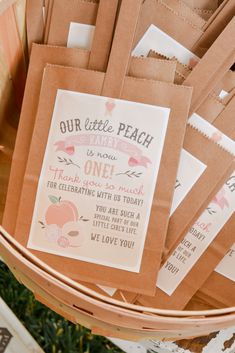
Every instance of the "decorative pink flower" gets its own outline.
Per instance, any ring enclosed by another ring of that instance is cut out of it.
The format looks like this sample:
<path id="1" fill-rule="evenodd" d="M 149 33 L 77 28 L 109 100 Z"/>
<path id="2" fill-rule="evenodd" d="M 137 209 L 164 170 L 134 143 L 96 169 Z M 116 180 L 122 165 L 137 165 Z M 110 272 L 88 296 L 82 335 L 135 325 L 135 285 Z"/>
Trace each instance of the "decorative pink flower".
<path id="1" fill-rule="evenodd" d="M 144 156 L 141 156 L 137 159 L 133 157 L 130 157 L 128 161 L 128 165 L 131 167 L 138 166 L 144 166 L 146 168 L 148 167 L 148 163 L 151 163 L 150 159 Z"/>
<path id="2" fill-rule="evenodd" d="M 65 142 L 66 141 L 58 141 L 54 144 L 56 147 L 56 151 L 62 151 L 70 155 L 73 155 L 75 151 L 75 149 L 74 145 L 67 146 Z"/>
<path id="3" fill-rule="evenodd" d="M 64 248 L 68 248 L 70 244 L 68 239 L 66 237 L 62 236 L 60 236 L 57 241 L 57 243 L 60 247 Z"/>
<path id="4" fill-rule="evenodd" d="M 75 147 L 73 146 L 68 146 L 65 148 L 65 152 L 70 155 L 73 155 L 75 151 Z"/>

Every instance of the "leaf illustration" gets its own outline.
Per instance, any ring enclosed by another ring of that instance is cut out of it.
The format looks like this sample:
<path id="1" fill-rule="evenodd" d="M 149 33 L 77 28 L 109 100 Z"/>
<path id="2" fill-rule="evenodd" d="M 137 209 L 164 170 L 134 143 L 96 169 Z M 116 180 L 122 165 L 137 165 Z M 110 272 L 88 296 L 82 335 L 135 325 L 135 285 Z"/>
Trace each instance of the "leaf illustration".
<path id="1" fill-rule="evenodd" d="M 134 178 L 138 178 L 144 173 L 128 170 L 127 171 L 120 173 L 116 174 L 116 176 L 123 175 L 125 175 L 130 178 L 136 177 Z"/>
<path id="2" fill-rule="evenodd" d="M 45 227 L 44 223 L 42 221 L 38 221 L 38 223 L 42 226 L 43 230 Z"/>
<path id="3" fill-rule="evenodd" d="M 50 195 L 48 196 L 50 201 L 54 204 L 59 202 L 61 200 L 55 196 L 51 195 Z"/>
<path id="4" fill-rule="evenodd" d="M 79 232 L 77 231 L 71 231 L 67 234 L 70 236 L 75 237 L 73 236 L 78 236 L 79 234 Z"/>

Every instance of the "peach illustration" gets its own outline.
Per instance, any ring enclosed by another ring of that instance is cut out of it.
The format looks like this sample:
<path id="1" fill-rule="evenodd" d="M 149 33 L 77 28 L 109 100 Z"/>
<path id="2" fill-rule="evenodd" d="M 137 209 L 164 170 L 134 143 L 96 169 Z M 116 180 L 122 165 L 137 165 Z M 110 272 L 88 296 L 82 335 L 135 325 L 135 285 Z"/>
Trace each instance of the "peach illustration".
<path id="1" fill-rule="evenodd" d="M 61 228 L 67 223 L 70 222 L 76 222 L 78 219 L 78 212 L 76 207 L 72 202 L 65 200 L 61 200 L 51 195 L 50 199 L 53 203 L 48 208 L 45 215 L 45 220 L 47 225 L 56 225 Z"/>
<path id="2" fill-rule="evenodd" d="M 62 236 L 67 238 L 71 247 L 79 247 L 83 245 L 85 238 L 84 233 L 85 235 L 85 232 L 83 222 L 69 222 L 65 224 L 62 229 Z"/>
<path id="3" fill-rule="evenodd" d="M 49 241 L 50 242 L 56 242 L 58 239 L 62 234 L 61 228 L 60 228 L 55 224 L 51 224 L 46 226 L 46 234 L 47 238 Z"/>

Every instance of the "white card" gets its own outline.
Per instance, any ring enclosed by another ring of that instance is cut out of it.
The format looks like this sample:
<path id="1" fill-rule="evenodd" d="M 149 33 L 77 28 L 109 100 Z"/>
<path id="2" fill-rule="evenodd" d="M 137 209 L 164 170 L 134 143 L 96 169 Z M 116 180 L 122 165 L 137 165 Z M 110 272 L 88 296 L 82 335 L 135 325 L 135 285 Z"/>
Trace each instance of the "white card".
<path id="1" fill-rule="evenodd" d="M 176 57 L 181 63 L 193 68 L 198 62 L 199 58 L 194 54 L 182 45 L 167 34 L 154 25 L 152 24 L 145 33 L 135 48 L 132 53 L 133 56 L 147 56 L 150 50 L 153 50 L 160 54 L 161 54 L 169 58 Z"/>
<path id="2" fill-rule="evenodd" d="M 70 25 L 67 43 L 67 47 L 70 48 L 79 48 L 84 49 L 91 50 L 94 34 L 95 30 L 95 26 L 91 25 L 84 24 L 71 22 Z"/>
<path id="3" fill-rule="evenodd" d="M 235 282 L 235 243 L 229 251 L 216 268 L 215 271 L 225 277 L 234 282 Z"/>
<path id="4" fill-rule="evenodd" d="M 172 295 L 178 286 L 196 263 L 223 227 L 233 214 L 235 210 L 235 196 L 234 189 L 230 187 L 229 179 L 230 180 L 235 178 L 235 174 L 233 173 L 202 214 L 192 227 L 185 237 L 177 247 L 173 253 L 165 263 L 159 272 L 156 286 L 170 296 Z"/>
<path id="5" fill-rule="evenodd" d="M 139 272 L 156 182 L 167 128 L 170 109 L 145 104 L 62 90 L 58 90 L 45 154 L 37 191 L 35 206 L 29 239 L 28 247 L 54 254 L 134 272 Z"/>
<path id="6" fill-rule="evenodd" d="M 199 160 L 188 152 L 182 148 L 180 159 L 175 188 L 172 205 L 170 215 L 172 215 L 176 209 L 180 204 L 200 177 L 205 170 L 207 166 Z"/>

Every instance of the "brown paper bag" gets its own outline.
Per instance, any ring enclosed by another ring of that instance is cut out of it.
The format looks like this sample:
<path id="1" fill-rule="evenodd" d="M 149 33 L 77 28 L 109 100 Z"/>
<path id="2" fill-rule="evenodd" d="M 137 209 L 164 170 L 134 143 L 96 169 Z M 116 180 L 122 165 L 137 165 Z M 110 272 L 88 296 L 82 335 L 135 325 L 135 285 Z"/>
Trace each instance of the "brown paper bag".
<path id="1" fill-rule="evenodd" d="M 234 306 L 235 300 L 234 294 L 235 286 L 234 262 L 235 252 L 234 243 L 233 245 L 226 255 L 218 265 L 196 294 L 197 297 L 202 298 L 205 302 L 218 308 L 223 307 L 230 307 Z M 222 231 L 224 237 L 228 236 L 228 234 L 234 234 L 235 220 L 235 216 L 233 215 Z M 230 179 L 230 185 L 234 185 L 234 181 Z"/>
<path id="2" fill-rule="evenodd" d="M 213 123 L 214 126 L 218 129 L 223 132 L 229 137 L 232 139 L 235 139 L 235 126 L 234 121 L 235 101 L 235 97 L 233 97 L 230 101 L 225 108 Z"/>
<path id="3" fill-rule="evenodd" d="M 203 29 L 205 31 L 204 32 L 197 42 L 193 45 L 192 51 L 196 53 L 200 53 L 203 48 L 209 48 L 215 40 L 225 28 L 227 24 L 231 21 L 235 14 L 235 5 L 233 0 L 224 0 L 213 14 L 206 23 Z"/>
<path id="4" fill-rule="evenodd" d="M 59 47 L 46 46 L 34 44 L 33 47 L 30 62 L 25 93 L 17 136 L 10 176 L 3 220 L 3 226 L 9 233 L 14 234 L 15 229 L 15 225 L 18 209 L 24 174 L 28 157 L 29 149 L 35 121 L 43 72 L 46 63 L 59 64 L 66 66 L 71 66 L 84 68 L 88 67 L 89 63 L 90 52 L 83 50 Z M 132 58 L 129 70 L 129 75 L 141 78 L 141 76 L 153 79 L 162 80 L 166 82 L 172 82 L 174 77 L 175 63 L 167 63 L 162 60 L 147 60 L 143 58 Z"/>
<path id="5" fill-rule="evenodd" d="M 144 34 L 148 29 L 151 24 L 156 25 L 160 29 L 169 35 L 187 48 L 191 48 L 195 42 L 199 39 L 203 32 L 202 28 L 207 23 L 188 6 L 181 1 L 169 0 L 158 1 L 150 0 L 146 0 L 143 4 L 140 16 L 136 34 L 134 44 L 134 48 Z M 176 27 L 178 30 L 174 31 Z"/>
<path id="6" fill-rule="evenodd" d="M 235 219 L 234 217 L 235 201 L 234 188 L 232 184 L 235 177 L 233 172 L 217 195 L 196 222 L 197 226 L 191 228 L 190 232 L 186 236 L 182 242 L 177 246 L 172 254 L 167 260 L 159 274 L 157 282 L 157 288 L 155 297 L 148 297 L 142 296 L 138 299 L 142 304 L 154 306 L 166 309 L 183 309 L 192 297 L 205 281 L 211 274 L 233 244 L 235 239 L 233 231 Z M 204 245 L 204 250 L 194 263 L 188 272 L 183 275 L 183 267 L 189 266 L 190 260 L 190 256 L 193 256 L 204 240 L 208 243 Z M 215 205 L 216 200 L 218 202 L 218 206 L 221 207 L 220 214 L 213 216 L 211 212 L 217 212 Z M 206 238 L 211 236 L 215 232 L 211 240 L 207 242 Z M 182 272 L 181 277 L 177 276 L 179 272 Z M 214 224 L 221 222 L 220 226 Z M 194 237 L 198 239 L 195 243 Z M 210 223 L 205 223 L 207 219 Z M 217 233 L 217 229 L 222 229 Z M 207 215 L 210 211 L 210 216 Z M 202 230 L 199 233 L 198 229 Z M 213 231 L 210 230 L 214 227 Z M 221 292 L 223 291 L 221 286 Z"/>
<path id="7" fill-rule="evenodd" d="M 16 219 L 23 179 L 25 170 L 29 147 L 33 130 L 35 118 L 37 110 L 38 102 L 43 71 L 46 63 L 58 64 L 86 68 L 92 68 L 97 70 L 101 69 L 105 70 L 110 49 L 111 43 L 108 38 L 111 38 L 112 33 L 108 35 L 108 30 L 106 27 L 106 15 L 103 13 L 106 0 L 102 0 L 98 11 L 97 18 L 98 23 L 96 27 L 92 51 L 78 49 L 36 45 L 33 48 L 33 52 L 30 61 L 24 98 L 15 148 L 9 183 L 4 215 L 3 220 L 3 226 L 7 229 L 9 233 L 14 233 Z M 103 35 L 104 27 L 107 33 L 106 37 L 107 41 L 97 56 L 97 48 Z M 113 13 L 117 8 L 117 0 L 110 1 L 110 6 L 112 6 L 112 12 L 107 14 L 108 19 L 113 18 Z M 113 27 L 110 26 L 110 31 L 113 32 Z M 104 21 L 104 24 L 100 19 L 101 17 Z"/>
<path id="8" fill-rule="evenodd" d="M 54 0 L 48 7 L 47 15 L 47 19 L 45 31 L 44 42 L 45 43 L 54 45 L 67 46 L 67 42 L 69 30 L 70 23 L 72 22 L 91 25 L 95 25 L 96 21 L 96 17 L 98 8 L 98 2 L 96 1 L 84 0 L 86 1 L 78 0 L 72 0 L 67 1 L 63 0 Z"/>
<path id="9" fill-rule="evenodd" d="M 22 113 L 18 130 L 18 134 L 12 167 L 7 199 L 3 223 L 5 229 L 14 234 L 14 226 L 16 219 L 20 195 L 22 187 L 24 173 L 28 156 L 30 143 L 34 125 L 37 108 L 42 77 L 43 73 L 43 69 L 47 62 L 54 63 L 59 63 L 64 65 L 86 67 L 89 59 L 89 51 L 80 51 L 76 49 L 67 49 L 60 47 L 53 47 L 33 44 L 27 84 Z M 173 82 L 174 78 L 175 63 L 162 60 L 143 58 L 131 58 L 129 72 L 129 76 L 141 77 L 150 79 L 163 80 L 166 82 Z M 126 301 L 129 301 L 130 293 L 123 293 L 116 291 L 113 297 L 120 300 L 127 297 Z M 86 284 L 89 287 L 96 288 L 99 293 L 108 294 L 97 286 Z M 17 188 L 16 185 L 16 174 L 17 176 Z"/>
<path id="10" fill-rule="evenodd" d="M 122 99 L 144 103 L 159 104 L 172 107 L 167 132 L 167 136 L 162 158 L 154 199 L 142 261 L 139 273 L 116 269 L 101 265 L 71 259 L 63 258 L 63 266 L 58 256 L 37 252 L 38 256 L 64 273 L 68 273 L 71 277 L 106 285 L 114 285 L 122 289 L 152 293 L 154 289 L 154 284 L 158 267 L 157 263 L 161 256 L 161 245 L 164 241 L 164 234 L 167 228 L 168 212 L 174 186 L 177 167 L 177 154 L 179 154 L 184 132 L 183 125 L 183 119 L 186 119 L 188 105 L 191 91 L 187 89 L 169 84 L 125 77 L 119 73 L 125 73 L 128 64 L 133 38 L 133 31 L 136 21 L 133 13 L 139 14 L 135 1 L 122 2 L 120 21 L 119 21 L 107 74 L 77 69 L 48 66 L 44 74 L 40 103 L 25 177 L 25 182 L 31 172 L 31 168 L 40 170 L 45 146 L 42 142 L 42 154 L 34 155 L 34 146 L 37 140 L 37 129 L 46 122 L 47 127 L 41 137 L 41 141 L 46 143 L 50 119 L 53 108 L 56 92 L 58 87 L 71 90 L 96 94 L 102 93 L 112 97 L 121 95 Z M 27 220 L 23 225 L 22 220 L 23 205 L 27 196 L 34 196 L 29 202 L 29 223 L 33 210 L 35 193 L 24 193 L 29 186 L 26 181 L 23 190 L 16 231 L 16 236 L 25 246 L 27 241 L 27 229 L 30 225 Z M 165 169 L 164 159 L 169 159 L 169 151 L 175 154 L 172 158 L 171 171 Z M 126 33 L 127 24 L 133 28 L 131 32 Z M 36 193 L 37 183 L 33 185 L 30 182 Z M 182 118 L 182 125 L 178 122 L 179 116 Z M 160 207 L 164 204 L 164 215 Z M 117 60 L 117 54 L 122 58 L 122 60 Z M 173 118 L 177 111 L 177 119 Z M 158 223 L 153 222 L 157 217 Z M 35 157 L 41 160 L 36 161 Z M 22 238 L 23 233 L 26 237 Z"/>
<path id="11" fill-rule="evenodd" d="M 205 281 L 219 263 L 223 257 L 235 240 L 233 232 L 231 230 L 232 225 L 234 226 L 235 191 L 234 184 L 234 162 L 229 170 L 226 181 L 222 188 L 212 200 L 200 217 L 196 221 L 181 243 L 171 248 L 172 250 L 163 265 L 158 277 L 156 294 L 154 298 L 141 296 L 138 300 L 144 304 L 153 305 L 164 308 L 182 309 Z M 197 258 L 197 262 L 195 263 L 196 258 L 194 258 L 193 267 L 188 268 L 188 272 L 183 272 L 185 267 L 188 266 L 194 255 L 197 250 L 194 249 L 195 245 L 200 247 L 199 243 L 194 245 L 194 236 L 201 242 L 202 242 L 213 234 L 214 231 L 214 236 L 204 248 L 204 252 Z M 231 127 L 232 118 L 234 122 L 234 117 L 232 113 L 232 103 L 231 106 L 226 107 L 224 112 L 216 120 L 216 127 L 220 127 L 222 132 L 226 132 L 223 127 L 228 123 Z M 234 147 L 235 127 L 230 135 L 231 140 L 229 144 L 231 151 L 234 151 Z M 170 236 L 172 218 L 170 218 L 166 242 L 166 244 L 170 244 Z M 221 155 L 217 160 L 221 160 Z M 217 130 L 217 134 L 221 133 Z"/>
<path id="12" fill-rule="evenodd" d="M 231 67 L 235 60 L 235 45 L 233 39 L 235 32 L 235 18 L 233 18 L 224 30 L 216 40 L 200 61 L 200 63 L 194 67 L 191 73 L 186 79 L 182 85 L 188 85 L 194 87 L 192 102 L 190 110 L 190 115 L 197 110 L 210 93 L 223 78 L 226 73 Z"/>
<path id="13" fill-rule="evenodd" d="M 191 73 L 192 69 L 188 66 L 183 64 L 176 58 L 175 57 L 169 58 L 152 50 L 150 50 L 148 54 L 148 57 L 151 58 L 157 58 L 169 61 L 172 61 L 176 63 L 176 69 L 175 74 L 174 83 L 178 84 L 182 84 L 188 75 Z"/>

